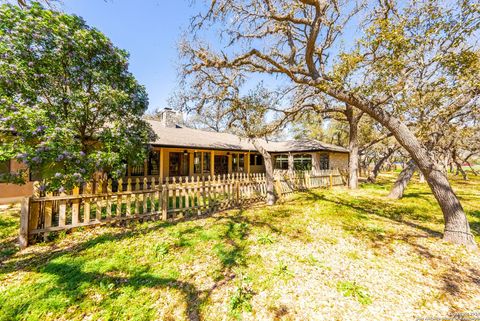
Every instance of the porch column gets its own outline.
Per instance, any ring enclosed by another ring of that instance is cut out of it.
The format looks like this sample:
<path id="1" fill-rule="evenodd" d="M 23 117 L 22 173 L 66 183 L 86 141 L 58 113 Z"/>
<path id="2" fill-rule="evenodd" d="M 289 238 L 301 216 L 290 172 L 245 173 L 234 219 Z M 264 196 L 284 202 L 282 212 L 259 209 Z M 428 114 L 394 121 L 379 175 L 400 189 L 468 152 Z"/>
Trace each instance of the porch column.
<path id="1" fill-rule="evenodd" d="M 228 172 L 229 174 L 232 173 L 232 154 L 230 153 L 229 152 L 227 156 L 228 158 Z"/>
<path id="2" fill-rule="evenodd" d="M 318 172 L 320 169 L 320 153 L 318 152 L 314 152 L 316 153 L 312 153 L 312 169 L 314 173 Z"/>
<path id="3" fill-rule="evenodd" d="M 214 153 L 213 149 L 210 153 L 210 174 L 212 178 L 215 174 L 214 169 Z"/>
<path id="4" fill-rule="evenodd" d="M 293 174 L 294 170 L 294 158 L 292 153 L 289 153 L 288 156 L 288 170 L 289 174 Z"/>
<path id="5" fill-rule="evenodd" d="M 164 174 L 164 149 L 162 148 L 160 148 L 160 153 L 159 170 L 160 184 L 163 184 Z"/>
<path id="6" fill-rule="evenodd" d="M 247 174 L 250 175 L 250 160 L 251 154 L 249 151 L 247 154 L 246 160 L 246 164 Z"/>
<path id="7" fill-rule="evenodd" d="M 194 174 L 194 163 L 195 153 L 194 151 L 192 152 L 189 151 L 189 157 L 188 155 L 189 163 L 189 176 L 193 176 Z"/>

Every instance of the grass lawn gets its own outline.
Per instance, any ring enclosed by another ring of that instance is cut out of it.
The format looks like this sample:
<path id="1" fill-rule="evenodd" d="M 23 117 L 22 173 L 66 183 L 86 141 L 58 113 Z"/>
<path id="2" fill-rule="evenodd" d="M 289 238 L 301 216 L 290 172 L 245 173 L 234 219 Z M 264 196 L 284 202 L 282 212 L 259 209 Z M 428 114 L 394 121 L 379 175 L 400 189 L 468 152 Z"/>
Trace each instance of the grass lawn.
<path id="1" fill-rule="evenodd" d="M 385 198 L 394 177 L 383 174 L 378 184 L 364 184 L 357 192 L 344 189 L 318 190 L 294 195 L 282 203 L 270 208 L 260 206 L 239 210 L 234 210 L 195 220 L 176 222 L 150 222 L 128 226 L 79 230 L 67 235 L 60 235 L 56 241 L 32 246 L 20 252 L 14 243 L 18 227 L 18 207 L 5 210 L 0 214 L 0 320 L 98 320 L 227 320 L 232 319 L 255 320 L 414 320 L 420 317 L 441 317 L 450 313 L 474 311 L 480 307 L 480 252 L 472 252 L 441 241 L 442 215 L 427 186 L 417 183 L 410 185 L 403 200 L 395 201 Z M 473 233 L 480 244 L 480 179 L 472 176 L 470 181 L 453 180 L 453 184 L 468 214 Z"/>

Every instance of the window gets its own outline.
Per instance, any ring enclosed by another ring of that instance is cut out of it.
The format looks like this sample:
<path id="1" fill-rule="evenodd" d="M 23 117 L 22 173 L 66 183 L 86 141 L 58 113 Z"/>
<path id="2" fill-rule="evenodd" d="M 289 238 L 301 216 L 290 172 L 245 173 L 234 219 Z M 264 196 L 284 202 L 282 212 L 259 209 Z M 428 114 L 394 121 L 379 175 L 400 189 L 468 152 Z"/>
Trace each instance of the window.
<path id="1" fill-rule="evenodd" d="M 201 174 L 202 172 L 202 152 L 195 152 L 194 155 L 194 174 Z"/>
<path id="2" fill-rule="evenodd" d="M 180 174 L 180 153 L 175 153 L 171 152 L 170 154 L 169 152 L 169 176 L 179 176 Z"/>
<path id="3" fill-rule="evenodd" d="M 232 153 L 232 172 L 237 172 L 238 170 L 238 154 L 234 153 Z"/>
<path id="4" fill-rule="evenodd" d="M 264 164 L 263 157 L 262 155 L 255 155 L 256 161 L 256 165 L 259 166 L 263 165 Z"/>
<path id="5" fill-rule="evenodd" d="M 194 159 L 193 166 L 194 174 L 202 174 L 202 173 L 206 174 L 210 174 L 211 162 L 211 152 L 195 152 L 194 155 Z"/>
<path id="6" fill-rule="evenodd" d="M 250 165 L 253 166 L 259 166 L 263 165 L 263 159 L 262 155 L 257 154 L 253 154 L 251 155 L 250 156 Z"/>
<path id="7" fill-rule="evenodd" d="M 29 180 L 33 182 L 37 181 L 41 181 L 42 180 L 42 176 L 39 169 L 37 169 L 30 167 L 29 170 Z"/>
<path id="8" fill-rule="evenodd" d="M 187 153 L 172 152 L 170 153 L 169 154 L 169 176 L 188 176 L 189 174 L 189 154 Z"/>
<path id="9" fill-rule="evenodd" d="M 249 159 L 250 166 L 254 166 L 255 164 L 255 159 L 256 155 L 250 155 L 250 161 Z"/>
<path id="10" fill-rule="evenodd" d="M 312 155 L 308 154 L 302 154 L 298 155 L 294 155 L 294 169 L 297 170 L 303 171 L 304 170 L 311 170 L 312 168 Z"/>
<path id="11" fill-rule="evenodd" d="M 160 152 L 158 151 L 152 151 L 149 153 L 148 166 L 148 175 L 159 175 L 160 159 Z"/>
<path id="12" fill-rule="evenodd" d="M 228 156 L 222 155 L 215 155 L 214 160 L 214 168 L 215 174 L 227 174 L 228 172 Z"/>
<path id="13" fill-rule="evenodd" d="M 275 169 L 280 169 L 287 170 L 288 168 L 288 155 L 277 155 L 275 158 Z"/>
<path id="14" fill-rule="evenodd" d="M 239 154 L 238 170 L 239 172 L 243 172 L 244 170 L 245 158 L 245 154 Z"/>
<path id="15" fill-rule="evenodd" d="M 10 160 L 6 160 L 4 161 L 0 161 L 0 182 L 5 181 L 5 175 L 9 174 L 11 170 L 10 165 Z"/>
<path id="16" fill-rule="evenodd" d="M 211 162 L 210 160 L 211 156 L 209 152 L 205 152 L 203 156 L 203 172 L 206 174 L 210 173 Z"/>
<path id="17" fill-rule="evenodd" d="M 329 168 L 329 154 L 320 154 L 320 169 L 323 170 L 328 170 Z"/>

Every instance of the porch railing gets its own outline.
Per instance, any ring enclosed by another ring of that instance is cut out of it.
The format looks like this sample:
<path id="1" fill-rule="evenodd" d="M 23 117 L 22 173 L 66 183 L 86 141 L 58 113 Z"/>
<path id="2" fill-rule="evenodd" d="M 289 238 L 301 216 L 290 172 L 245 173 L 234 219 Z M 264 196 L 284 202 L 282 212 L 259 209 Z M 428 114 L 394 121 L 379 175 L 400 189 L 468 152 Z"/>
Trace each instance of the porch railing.
<path id="1" fill-rule="evenodd" d="M 265 174 L 234 174 L 203 178 L 185 177 L 166 179 L 164 184 L 154 178 L 133 181 L 129 179 L 125 184 L 119 179 L 117 191 L 112 192 L 112 180 L 90 182 L 68 195 L 64 194 L 56 196 L 26 197 L 22 204 L 20 238 L 20 245 L 25 248 L 31 240 L 40 236 L 46 237 L 49 233 L 78 227 L 107 224 L 115 222 L 139 220 L 165 220 L 203 215 L 265 200 L 266 194 L 266 181 Z M 278 196 L 284 196 L 298 190 L 344 185 L 344 181 L 338 170 L 315 172 L 298 172 L 275 176 L 275 189 Z M 98 186 L 93 192 L 92 186 Z"/>

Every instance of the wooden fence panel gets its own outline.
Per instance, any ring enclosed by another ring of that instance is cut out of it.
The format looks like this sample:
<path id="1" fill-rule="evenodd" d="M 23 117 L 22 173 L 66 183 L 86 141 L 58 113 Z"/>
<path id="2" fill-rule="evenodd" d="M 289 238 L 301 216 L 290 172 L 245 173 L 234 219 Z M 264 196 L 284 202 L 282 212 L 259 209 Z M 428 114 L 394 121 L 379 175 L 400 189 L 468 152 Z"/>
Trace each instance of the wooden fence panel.
<path id="1" fill-rule="evenodd" d="M 78 187 L 68 195 L 62 192 L 59 196 L 52 196 L 40 197 L 38 193 L 28 199 L 28 204 L 24 204 L 21 219 L 22 233 L 29 236 L 83 226 L 94 225 L 123 220 L 142 219 L 158 219 L 165 220 L 182 216 L 200 215 L 226 209 L 236 207 L 265 199 L 267 187 L 265 174 L 257 174 L 247 175 L 243 173 L 234 173 L 207 177 L 174 177 L 165 179 L 165 184 L 155 178 L 136 178 L 134 182 L 129 177 L 125 184 L 121 178 L 115 183 L 102 177 L 96 181 L 86 183 L 79 191 Z M 282 197 L 299 190 L 302 191 L 313 188 L 326 188 L 344 185 L 344 180 L 338 170 L 326 170 L 313 172 L 286 173 L 275 178 L 276 193 Z"/>

